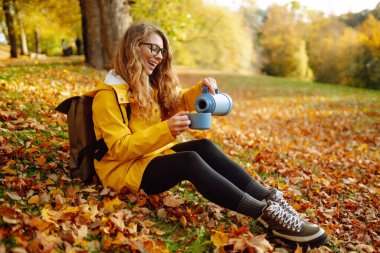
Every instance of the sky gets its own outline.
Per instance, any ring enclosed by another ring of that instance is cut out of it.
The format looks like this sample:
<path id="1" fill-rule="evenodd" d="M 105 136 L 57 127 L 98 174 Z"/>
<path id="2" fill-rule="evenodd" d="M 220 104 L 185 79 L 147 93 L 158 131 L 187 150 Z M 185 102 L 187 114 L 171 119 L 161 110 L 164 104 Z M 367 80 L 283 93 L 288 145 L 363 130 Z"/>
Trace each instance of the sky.
<path id="1" fill-rule="evenodd" d="M 338 15 L 349 12 L 359 12 L 365 9 L 374 9 L 376 5 L 380 0 L 297 0 L 301 5 L 306 7 L 311 10 L 318 10 L 322 11 L 327 14 L 331 14 Z M 229 7 L 233 9 L 237 9 L 241 2 L 241 0 L 206 0 L 206 2 L 213 3 L 220 5 Z M 267 7 L 274 3 L 282 5 L 287 3 L 292 0 L 255 0 L 259 8 L 263 9 L 267 9 Z"/>

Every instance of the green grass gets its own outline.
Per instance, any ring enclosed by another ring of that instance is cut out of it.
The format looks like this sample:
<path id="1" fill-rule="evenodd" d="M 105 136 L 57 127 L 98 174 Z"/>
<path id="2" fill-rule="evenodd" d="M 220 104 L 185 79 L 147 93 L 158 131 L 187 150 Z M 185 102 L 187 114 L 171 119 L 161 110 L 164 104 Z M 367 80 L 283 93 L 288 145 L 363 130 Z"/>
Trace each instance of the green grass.
<path id="1" fill-rule="evenodd" d="M 323 96 L 330 97 L 339 96 L 335 99 L 339 102 L 341 96 L 358 97 L 366 96 L 370 100 L 376 101 L 380 96 L 380 91 L 339 85 L 310 82 L 301 81 L 279 77 L 265 76 L 242 75 L 234 74 L 211 74 L 209 75 L 212 76 L 217 80 L 220 91 L 226 93 L 230 90 L 237 90 L 255 98 L 260 97 L 280 97 Z M 183 85 L 187 87 L 206 77 L 208 75 L 193 73 L 189 74 L 184 71 L 179 73 L 180 78 L 183 82 Z"/>
<path id="2" fill-rule="evenodd" d="M 156 225 L 156 227 L 167 233 L 159 237 L 165 244 L 168 249 L 172 252 L 183 252 L 194 253 L 209 252 L 212 248 L 212 244 L 210 240 L 210 233 L 206 231 L 203 226 L 199 227 L 188 227 L 184 228 L 177 222 L 173 222 L 163 221 L 155 217 L 150 218 Z"/>

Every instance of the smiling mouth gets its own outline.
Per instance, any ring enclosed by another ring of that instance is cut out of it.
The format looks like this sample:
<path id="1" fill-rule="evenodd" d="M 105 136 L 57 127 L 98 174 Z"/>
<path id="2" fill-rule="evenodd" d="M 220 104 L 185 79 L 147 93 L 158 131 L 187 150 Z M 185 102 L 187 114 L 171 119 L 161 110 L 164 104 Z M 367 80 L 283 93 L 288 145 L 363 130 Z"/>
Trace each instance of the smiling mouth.
<path id="1" fill-rule="evenodd" d="M 154 69 L 158 64 L 157 63 L 152 61 L 148 61 L 149 66 L 153 68 Z"/>

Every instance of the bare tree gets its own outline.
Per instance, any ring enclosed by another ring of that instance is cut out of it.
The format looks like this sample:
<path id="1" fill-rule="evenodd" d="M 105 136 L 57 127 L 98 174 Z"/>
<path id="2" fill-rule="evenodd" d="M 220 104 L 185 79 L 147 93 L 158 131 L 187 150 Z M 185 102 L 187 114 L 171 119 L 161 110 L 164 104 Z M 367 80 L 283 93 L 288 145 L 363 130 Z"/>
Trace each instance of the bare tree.
<path id="1" fill-rule="evenodd" d="M 129 14 L 128 0 L 80 0 L 80 3 L 82 15 L 82 25 L 84 50 L 87 63 L 97 68 L 109 68 L 113 54 L 118 42 L 131 22 L 131 18 Z"/>

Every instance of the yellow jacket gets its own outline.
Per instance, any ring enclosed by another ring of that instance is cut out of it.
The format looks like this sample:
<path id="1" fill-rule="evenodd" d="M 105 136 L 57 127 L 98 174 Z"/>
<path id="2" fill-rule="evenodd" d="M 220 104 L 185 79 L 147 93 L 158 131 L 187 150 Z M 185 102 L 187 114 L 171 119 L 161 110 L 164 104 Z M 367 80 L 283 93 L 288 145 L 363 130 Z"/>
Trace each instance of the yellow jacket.
<path id="1" fill-rule="evenodd" d="M 160 155 L 175 153 L 171 148 L 176 142 L 169 129 L 167 120 L 161 122 L 161 113 L 158 103 L 154 105 L 151 116 L 153 123 L 149 123 L 133 115 L 134 107 L 133 99 L 128 97 L 128 84 L 111 70 L 106 77 L 104 82 L 96 87 L 95 90 L 88 92 L 84 95 L 94 97 L 93 104 L 93 117 L 95 134 L 97 139 L 103 138 L 109 150 L 105 156 L 99 161 L 95 160 L 95 169 L 103 185 L 118 191 L 125 187 L 133 192 L 137 192 L 140 186 L 143 174 L 149 162 L 154 158 Z M 179 110 L 193 111 L 195 98 L 201 93 L 200 82 L 191 88 L 181 90 L 181 103 Z M 130 103 L 132 112 L 129 122 L 126 113 L 126 103 Z M 126 123 L 124 124 L 118 104 L 119 103 Z"/>

